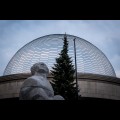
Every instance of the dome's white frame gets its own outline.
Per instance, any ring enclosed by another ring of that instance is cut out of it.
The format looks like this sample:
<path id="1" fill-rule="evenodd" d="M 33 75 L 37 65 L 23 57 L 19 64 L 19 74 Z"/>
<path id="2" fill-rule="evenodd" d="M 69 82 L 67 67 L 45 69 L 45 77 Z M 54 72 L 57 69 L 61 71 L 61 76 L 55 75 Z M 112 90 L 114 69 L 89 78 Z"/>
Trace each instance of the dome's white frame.
<path id="1" fill-rule="evenodd" d="M 25 73 L 30 72 L 30 67 L 35 63 L 41 61 L 41 62 L 45 62 L 50 70 L 53 65 L 54 62 L 55 64 L 55 58 L 59 55 L 57 54 L 61 51 L 63 44 L 62 37 L 63 39 L 64 34 L 51 34 L 49 35 L 43 36 L 36 39 L 30 42 L 25 45 L 20 49 L 19 49 L 9 62 L 5 69 L 4 74 L 2 75 L 6 75 L 20 73 Z M 110 62 L 106 56 L 105 57 L 104 53 L 91 43 L 86 40 L 83 39 L 76 36 L 70 35 L 67 34 L 68 39 L 69 43 L 69 54 L 72 58 L 73 62 L 74 65 L 74 54 L 73 39 L 76 38 L 76 46 L 77 60 L 77 64 L 78 72 L 87 73 L 99 74 L 104 75 L 117 77 L 116 76 L 115 72 Z"/>

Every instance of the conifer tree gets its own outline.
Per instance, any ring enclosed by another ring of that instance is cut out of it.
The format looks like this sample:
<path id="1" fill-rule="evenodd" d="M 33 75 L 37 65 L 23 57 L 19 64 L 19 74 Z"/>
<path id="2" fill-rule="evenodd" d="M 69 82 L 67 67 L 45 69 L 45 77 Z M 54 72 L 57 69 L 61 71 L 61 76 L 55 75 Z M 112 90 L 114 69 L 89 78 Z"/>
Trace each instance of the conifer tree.
<path id="1" fill-rule="evenodd" d="M 59 54 L 59 56 L 60 57 L 56 58 L 56 64 L 55 62 L 54 67 L 52 67 L 51 73 L 53 77 L 52 83 L 54 91 L 55 91 L 55 94 L 58 94 L 62 96 L 67 100 L 73 100 L 77 98 L 76 95 L 77 97 L 76 91 L 77 93 L 76 88 L 76 87 L 75 83 L 76 85 L 74 78 L 75 68 L 74 70 L 74 65 L 72 65 L 72 61 L 70 56 L 69 58 L 68 51 L 68 43 L 67 36 L 65 33 L 63 41 L 63 48 Z"/>

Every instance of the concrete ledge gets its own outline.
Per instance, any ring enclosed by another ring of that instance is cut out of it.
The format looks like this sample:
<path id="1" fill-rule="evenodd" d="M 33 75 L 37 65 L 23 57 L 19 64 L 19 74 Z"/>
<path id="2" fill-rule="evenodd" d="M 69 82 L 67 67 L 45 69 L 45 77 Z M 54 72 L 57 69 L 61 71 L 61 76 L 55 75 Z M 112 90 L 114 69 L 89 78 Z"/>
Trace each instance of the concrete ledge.
<path id="1" fill-rule="evenodd" d="M 88 80 L 92 81 L 90 80 L 95 81 L 104 82 L 108 82 L 112 84 L 116 84 L 120 85 L 120 78 L 108 76 L 95 74 L 83 73 L 78 73 L 78 77 L 77 75 L 79 81 L 80 80 Z M 19 74 L 13 74 L 4 76 L 0 76 L 0 85 L 3 81 L 4 82 L 14 81 L 15 79 L 15 81 L 23 79 L 25 79 L 31 76 L 31 74 L 29 73 L 21 73 Z M 52 79 L 52 75 L 50 73 L 48 77 L 48 78 Z"/>
<path id="2" fill-rule="evenodd" d="M 4 76 L 0 76 L 0 83 L 5 82 L 13 81 L 16 80 L 17 81 L 18 80 L 25 79 L 31 76 L 31 74 L 29 73 L 22 73 L 18 74 L 13 74 Z"/>
<path id="3" fill-rule="evenodd" d="M 80 88 L 80 92 L 81 96 L 85 97 L 100 98 L 109 99 L 120 100 L 120 78 L 113 77 L 101 75 L 93 74 L 88 74 L 78 73 L 78 84 Z M 19 94 L 20 88 L 26 78 L 30 77 L 32 75 L 29 73 L 22 73 L 18 74 L 14 74 L 5 76 L 1 76 L 0 79 L 0 99 L 10 98 L 19 97 Z M 52 77 L 50 74 L 48 77 L 49 81 L 50 79 L 51 81 Z"/>

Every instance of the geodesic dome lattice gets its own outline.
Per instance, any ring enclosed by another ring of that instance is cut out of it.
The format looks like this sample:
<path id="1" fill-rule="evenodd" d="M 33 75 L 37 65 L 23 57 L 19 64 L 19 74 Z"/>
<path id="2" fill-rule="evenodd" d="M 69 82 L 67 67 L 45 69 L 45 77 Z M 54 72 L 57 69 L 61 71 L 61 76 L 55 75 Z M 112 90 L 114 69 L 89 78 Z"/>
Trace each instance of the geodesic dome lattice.
<path id="1" fill-rule="evenodd" d="M 48 67 L 51 71 L 53 65 L 56 61 L 55 62 L 55 58 L 59 56 L 60 51 L 61 51 L 63 46 L 63 42 L 64 34 L 53 34 L 51 35 L 47 35 L 36 39 L 30 42 L 21 48 L 12 58 L 8 64 L 4 72 L 4 75 L 14 74 L 21 73 L 29 73 L 30 71 L 31 66 L 35 63 L 40 62 L 44 62 Z M 102 51 L 101 51 L 95 46 L 89 42 L 81 38 L 71 35 L 67 35 L 67 38 L 69 42 L 69 49 L 68 54 L 69 54 L 71 58 L 72 56 L 73 64 L 75 63 L 74 58 L 74 44 L 73 39 L 76 38 L 76 47 L 77 65 L 77 72 L 88 73 L 98 74 L 112 76 L 116 76 L 115 72 L 111 64 L 107 58 Z"/>

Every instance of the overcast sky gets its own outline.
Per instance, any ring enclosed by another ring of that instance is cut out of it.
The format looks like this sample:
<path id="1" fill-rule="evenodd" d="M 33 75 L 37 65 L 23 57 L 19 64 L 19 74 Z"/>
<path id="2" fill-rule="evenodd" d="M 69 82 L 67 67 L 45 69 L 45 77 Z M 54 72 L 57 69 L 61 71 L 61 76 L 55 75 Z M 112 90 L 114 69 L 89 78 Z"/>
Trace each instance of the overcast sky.
<path id="1" fill-rule="evenodd" d="M 8 63 L 14 54 L 23 46 L 29 42 L 39 37 L 50 34 L 64 34 L 65 32 L 68 34 L 74 35 L 87 40 L 99 48 L 107 57 L 111 63 L 116 73 L 117 77 L 119 77 L 120 79 L 120 20 L 0 20 L 0 68 L 0 76 L 2 76 L 5 68 Z"/>

